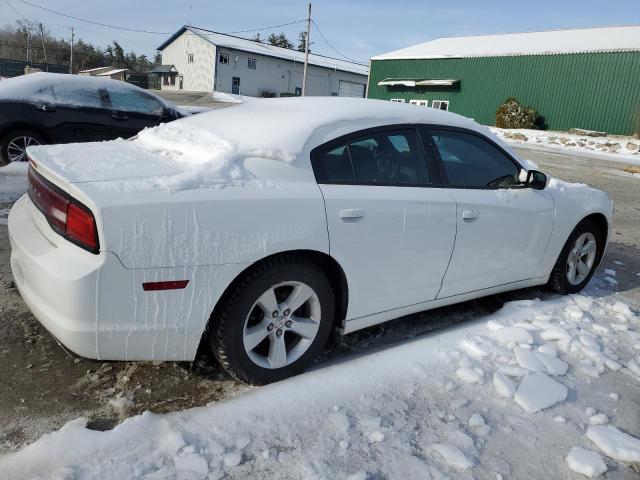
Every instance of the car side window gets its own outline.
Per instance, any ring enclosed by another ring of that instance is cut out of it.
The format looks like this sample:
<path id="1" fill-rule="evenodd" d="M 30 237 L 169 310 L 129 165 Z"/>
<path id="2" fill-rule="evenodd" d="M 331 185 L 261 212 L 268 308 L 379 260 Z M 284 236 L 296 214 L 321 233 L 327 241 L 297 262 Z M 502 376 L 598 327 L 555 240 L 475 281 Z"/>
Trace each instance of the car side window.
<path id="1" fill-rule="evenodd" d="M 519 184 L 519 168 L 512 160 L 496 147 L 489 142 L 476 135 L 457 131 L 439 130 L 432 130 L 431 132 L 434 143 L 439 153 L 451 186 L 456 187 L 479 188 L 507 188 Z"/>
<path id="2" fill-rule="evenodd" d="M 427 168 L 427 164 L 418 135 L 414 130 L 400 130 L 377 132 L 360 136 L 349 140 L 322 153 L 317 159 L 317 170 L 316 175 L 320 183 L 339 183 L 381 185 L 422 185 L 430 183 L 430 178 Z"/>
<path id="3" fill-rule="evenodd" d="M 108 91 L 112 107 L 115 110 L 141 113 L 150 115 L 161 116 L 164 110 L 164 105 L 153 97 L 142 92 L 121 88 L 117 88 L 109 87 Z"/>
<path id="4" fill-rule="evenodd" d="M 94 108 L 104 108 L 101 96 L 99 89 L 67 82 L 61 82 L 58 84 L 53 84 L 42 87 L 35 92 L 33 98 L 36 101 L 63 106 Z"/>

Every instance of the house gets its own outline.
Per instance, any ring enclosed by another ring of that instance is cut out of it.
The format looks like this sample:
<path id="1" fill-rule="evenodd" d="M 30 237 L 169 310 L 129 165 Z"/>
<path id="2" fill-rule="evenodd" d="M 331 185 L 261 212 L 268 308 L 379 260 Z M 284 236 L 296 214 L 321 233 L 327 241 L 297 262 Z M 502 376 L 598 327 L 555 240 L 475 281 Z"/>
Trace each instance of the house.
<path id="1" fill-rule="evenodd" d="M 128 77 L 128 69 L 124 68 L 114 69 L 108 70 L 104 72 L 99 73 L 95 76 L 102 77 L 108 77 L 115 80 L 126 81 Z"/>
<path id="2" fill-rule="evenodd" d="M 525 105 L 535 108 L 548 129 L 563 130 L 574 128 L 603 131 L 614 134 L 630 134 L 640 130 L 640 26 L 621 26 L 492 35 L 442 38 L 372 57 L 367 97 L 409 103 L 452 111 L 473 118 L 483 124 L 494 125 L 496 108 L 508 97 L 516 97 Z"/>
<path id="3" fill-rule="evenodd" d="M 305 53 L 298 51 L 264 44 L 260 42 L 190 26 L 184 26 L 157 48 L 162 54 L 162 65 L 151 72 L 161 77 L 160 88 L 164 90 L 213 91 L 259 97 L 301 94 Z M 306 94 L 313 96 L 349 96 L 364 97 L 369 66 L 314 54 L 309 54 Z"/>
<path id="4" fill-rule="evenodd" d="M 78 75 L 87 76 L 96 76 L 100 74 L 114 69 L 116 67 L 110 66 L 107 66 L 103 67 L 99 67 L 90 69 L 82 70 L 78 72 Z"/>

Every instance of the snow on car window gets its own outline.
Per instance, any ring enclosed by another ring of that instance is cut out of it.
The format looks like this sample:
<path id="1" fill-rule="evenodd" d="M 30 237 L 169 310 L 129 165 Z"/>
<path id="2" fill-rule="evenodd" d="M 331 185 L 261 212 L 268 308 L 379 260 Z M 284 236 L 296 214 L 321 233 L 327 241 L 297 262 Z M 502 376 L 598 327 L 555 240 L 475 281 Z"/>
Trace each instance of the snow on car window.
<path id="1" fill-rule="evenodd" d="M 154 98 L 143 92 L 139 92 L 135 90 L 131 89 L 124 85 L 112 85 L 107 88 L 113 109 L 123 111 L 136 112 L 145 114 L 158 116 L 162 114 L 164 110 L 164 105 Z"/>
<path id="2" fill-rule="evenodd" d="M 83 86 L 72 82 L 71 84 L 67 83 L 62 83 L 47 85 L 40 88 L 34 93 L 33 98 L 36 102 L 50 103 L 57 105 L 64 105 L 82 107 L 104 108 L 101 98 L 99 88 L 93 88 L 90 86 Z"/>

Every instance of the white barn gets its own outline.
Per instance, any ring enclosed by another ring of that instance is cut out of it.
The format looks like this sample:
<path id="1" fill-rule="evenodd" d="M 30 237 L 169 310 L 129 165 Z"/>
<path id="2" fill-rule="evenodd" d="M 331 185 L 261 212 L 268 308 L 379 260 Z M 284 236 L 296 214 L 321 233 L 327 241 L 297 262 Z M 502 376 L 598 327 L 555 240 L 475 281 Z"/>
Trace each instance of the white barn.
<path id="1" fill-rule="evenodd" d="M 151 71 L 160 77 L 160 88 L 164 90 L 215 91 L 258 97 L 266 96 L 301 95 L 304 61 L 304 52 L 277 47 L 247 39 L 185 25 L 158 48 L 162 56 L 162 65 Z M 364 97 L 369 67 L 365 65 L 309 53 L 306 94 L 310 96 L 347 96 Z"/>

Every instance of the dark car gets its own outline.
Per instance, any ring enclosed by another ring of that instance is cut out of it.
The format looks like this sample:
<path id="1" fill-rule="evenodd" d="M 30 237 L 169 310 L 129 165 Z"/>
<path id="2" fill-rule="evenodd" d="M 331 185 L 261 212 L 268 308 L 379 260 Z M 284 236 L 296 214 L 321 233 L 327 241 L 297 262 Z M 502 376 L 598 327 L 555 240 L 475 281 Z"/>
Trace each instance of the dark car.
<path id="1" fill-rule="evenodd" d="M 160 98 L 138 87 L 121 81 L 85 76 L 45 73 L 36 73 L 0 81 L 0 160 L 4 163 L 26 160 L 25 151 L 27 146 L 39 144 L 84 142 L 108 140 L 120 137 L 127 138 L 135 135 L 142 129 L 180 118 L 184 115 L 174 106 Z"/>

